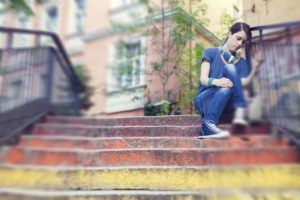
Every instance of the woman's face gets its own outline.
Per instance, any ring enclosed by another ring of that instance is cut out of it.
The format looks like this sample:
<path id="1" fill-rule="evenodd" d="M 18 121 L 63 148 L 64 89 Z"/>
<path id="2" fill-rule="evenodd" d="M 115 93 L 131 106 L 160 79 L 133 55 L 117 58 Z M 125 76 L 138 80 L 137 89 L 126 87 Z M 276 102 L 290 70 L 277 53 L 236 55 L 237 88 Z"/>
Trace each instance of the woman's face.
<path id="1" fill-rule="evenodd" d="M 242 30 L 233 34 L 229 33 L 228 39 L 226 43 L 227 43 L 227 46 L 230 52 L 235 52 L 240 49 L 246 40 L 247 38 L 246 33 Z"/>

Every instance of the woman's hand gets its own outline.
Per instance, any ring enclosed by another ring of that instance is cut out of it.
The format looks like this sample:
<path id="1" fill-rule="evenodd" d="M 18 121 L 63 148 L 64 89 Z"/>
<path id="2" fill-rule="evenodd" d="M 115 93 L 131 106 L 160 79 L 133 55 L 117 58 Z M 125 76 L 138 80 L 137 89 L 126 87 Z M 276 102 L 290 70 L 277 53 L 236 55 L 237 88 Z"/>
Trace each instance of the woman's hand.
<path id="1" fill-rule="evenodd" d="M 220 79 L 214 79 L 212 82 L 212 84 L 218 87 L 222 87 L 229 88 L 233 87 L 233 84 L 231 80 L 227 78 L 224 78 L 224 77 Z"/>
<path id="2" fill-rule="evenodd" d="M 256 73 L 260 70 L 259 69 L 262 62 L 263 62 L 262 55 L 261 51 L 258 51 L 255 56 L 254 59 L 253 66 L 252 66 L 255 74 Z"/>

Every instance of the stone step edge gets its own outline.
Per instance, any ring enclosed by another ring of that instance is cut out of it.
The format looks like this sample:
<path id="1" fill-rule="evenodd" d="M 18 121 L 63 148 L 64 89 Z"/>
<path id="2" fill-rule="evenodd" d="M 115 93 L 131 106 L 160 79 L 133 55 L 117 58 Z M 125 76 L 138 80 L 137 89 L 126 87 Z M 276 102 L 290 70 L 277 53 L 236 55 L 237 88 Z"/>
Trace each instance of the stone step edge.
<path id="1" fill-rule="evenodd" d="M 95 121 L 93 122 L 102 121 L 110 121 L 129 120 L 148 120 L 146 119 L 153 120 L 157 120 L 161 119 L 161 120 L 165 119 L 170 120 L 174 119 L 177 120 L 181 118 L 193 120 L 198 121 L 201 123 L 201 117 L 198 115 L 167 115 L 163 116 L 136 116 L 118 117 L 114 117 L 108 118 L 110 117 L 105 118 L 87 117 L 81 117 L 61 116 L 47 116 L 45 122 L 43 123 L 60 123 L 59 120 L 66 120 L 71 122 L 66 122 L 68 123 L 72 123 L 71 121 L 74 120 L 79 120 L 79 122 L 83 123 L 86 121 Z M 257 121 L 249 121 L 250 124 L 268 124 L 269 122 L 265 120 L 261 120 Z"/>
<path id="2" fill-rule="evenodd" d="M 204 140 L 202 139 L 198 139 L 195 135 L 195 137 L 180 136 L 176 137 L 172 136 L 157 136 L 153 137 L 153 136 L 126 137 L 120 137 L 122 136 L 114 137 L 100 137 L 82 136 L 59 135 L 38 135 L 33 134 L 29 135 L 21 135 L 21 138 L 23 138 L 27 140 L 31 139 L 52 140 L 69 140 L 82 141 L 86 141 L 117 140 L 121 139 L 126 140 L 135 140 L 139 139 L 143 140 L 147 140 L 151 139 L 156 140 L 162 139 L 187 140 Z M 282 138 L 278 138 L 274 135 L 269 134 L 269 135 L 256 134 L 253 134 L 249 135 L 233 135 L 229 138 L 226 139 L 229 140 L 233 138 L 236 139 L 240 138 L 242 140 L 250 140 L 251 142 L 251 138 L 256 139 L 284 140 L 288 141 L 288 139 L 283 136 Z M 218 140 L 219 141 L 221 139 L 215 138 L 209 138 L 210 141 Z"/>
<path id="3" fill-rule="evenodd" d="M 152 152 L 156 152 L 160 151 L 167 152 L 167 151 L 174 152 L 182 152 L 184 151 L 189 152 L 193 151 L 200 152 L 217 152 L 224 151 L 228 152 L 235 151 L 249 151 L 270 150 L 270 151 L 274 150 L 274 152 L 293 149 L 296 151 L 298 149 L 294 146 L 276 146 L 276 148 L 272 147 L 274 146 L 268 147 L 261 146 L 247 147 L 238 147 L 234 148 L 230 147 L 210 147 L 188 148 L 137 148 L 115 149 L 81 149 L 59 148 L 55 148 L 33 147 L 27 147 L 17 146 L 15 147 L 2 147 L 2 151 L 3 149 L 5 153 L 6 152 L 10 150 L 17 150 L 24 151 L 29 154 L 29 151 L 36 151 L 54 153 L 76 153 L 89 154 L 93 153 L 110 152 L 146 152 L 144 151 Z M 1 156 L 1 151 L 0 154 Z"/>
<path id="4" fill-rule="evenodd" d="M 87 137 L 81 136 L 59 135 L 37 135 L 34 134 L 30 135 L 22 135 L 20 140 L 25 142 L 29 142 L 32 140 L 36 140 L 42 142 L 60 141 L 77 142 L 88 142 L 90 143 L 114 141 L 122 140 L 127 141 L 145 141 L 143 140 L 151 141 L 149 140 L 156 141 L 162 141 L 160 140 L 167 141 L 186 141 L 193 142 L 197 141 L 202 144 L 205 141 L 221 141 L 230 142 L 238 140 L 246 144 L 255 141 L 283 142 L 287 143 L 289 142 L 288 138 L 284 137 L 279 138 L 273 135 L 263 135 L 259 134 L 245 135 L 233 135 L 230 137 L 225 139 L 213 138 L 205 139 L 207 140 L 197 138 L 196 136 L 192 137 L 184 136 L 173 137 L 175 136 L 148 136 L 150 137 L 145 136 L 129 137 L 128 136 L 124 137 L 118 136 L 114 137 L 97 137 L 85 136 Z"/>
<path id="5" fill-rule="evenodd" d="M 211 138 L 207 140 L 201 140 L 196 137 L 172 137 L 168 136 L 158 137 L 96 137 L 89 137 L 62 135 L 23 135 L 20 140 L 16 147 L 31 147 L 32 143 L 34 148 L 42 148 L 49 149 L 57 147 L 57 145 L 51 146 L 54 142 L 58 143 L 64 149 L 76 148 L 79 149 L 104 149 L 99 147 L 103 144 L 112 144 L 112 145 L 116 142 L 128 143 L 128 146 L 120 148 L 103 148 L 106 149 L 125 149 L 130 147 L 131 145 L 133 149 L 140 148 L 139 142 L 150 144 L 144 147 L 152 148 L 178 148 L 173 144 L 184 142 L 184 144 L 188 143 L 189 148 L 206 148 L 215 144 L 219 147 L 230 147 L 227 145 L 232 144 L 236 147 L 234 144 L 237 143 L 238 147 L 251 145 L 256 146 L 268 145 L 269 146 L 291 146 L 287 138 L 278 138 L 274 136 L 270 135 L 258 135 L 248 135 L 242 136 L 234 135 L 230 138 L 219 140 L 221 139 Z M 78 142 L 79 143 L 85 144 L 79 148 L 75 146 Z M 161 145 L 154 145 L 154 143 L 159 143 L 161 142 L 163 146 L 159 147 Z M 67 148 L 60 143 L 64 143 L 68 144 Z M 186 148 L 188 147 L 177 147 L 179 148 Z M 68 145 L 73 144 L 70 146 Z"/>
<path id="6" fill-rule="evenodd" d="M 166 115 L 162 116 L 136 116 L 120 117 L 116 117 L 108 118 L 110 117 L 105 118 L 87 117 L 76 117 L 58 116 L 47 116 L 46 119 L 53 119 L 57 120 L 62 119 L 72 120 L 74 119 L 79 120 L 77 119 L 90 120 L 112 120 L 129 119 L 154 119 L 161 118 L 159 119 L 177 118 L 196 118 L 200 119 L 200 116 L 198 115 Z"/>
<path id="7" fill-rule="evenodd" d="M 169 128 L 167 127 L 174 128 L 201 128 L 201 125 L 159 125 L 151 126 L 153 125 L 144 126 L 146 125 L 133 126 L 131 125 L 127 126 L 120 125 L 116 126 L 114 125 L 110 126 L 96 125 L 75 124 L 70 124 L 52 123 L 39 123 L 35 125 L 36 128 L 41 127 L 48 127 L 67 128 L 88 128 L 86 129 L 93 128 L 105 128 L 109 129 L 128 128 L 136 129 L 141 128 Z M 222 124 L 219 126 L 224 127 L 231 127 L 231 124 Z"/>

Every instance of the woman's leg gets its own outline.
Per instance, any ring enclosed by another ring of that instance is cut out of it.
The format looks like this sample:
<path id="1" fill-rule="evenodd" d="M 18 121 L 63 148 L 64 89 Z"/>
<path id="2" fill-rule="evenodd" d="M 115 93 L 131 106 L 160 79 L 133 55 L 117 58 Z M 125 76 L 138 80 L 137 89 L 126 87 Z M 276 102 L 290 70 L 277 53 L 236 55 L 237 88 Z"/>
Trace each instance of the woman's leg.
<path id="1" fill-rule="evenodd" d="M 197 94 L 194 99 L 194 104 L 197 111 L 198 111 L 202 118 L 203 119 L 206 114 L 208 109 L 208 105 L 210 101 L 214 95 L 217 90 L 217 88 L 213 87 L 211 88 L 207 88 L 203 91 Z"/>
<path id="2" fill-rule="evenodd" d="M 233 83 L 233 89 L 232 87 L 233 93 L 233 99 L 232 97 L 234 107 L 236 108 L 241 107 L 246 107 L 246 102 L 244 97 L 243 88 L 240 77 L 239 76 L 234 65 L 232 64 L 226 64 L 224 70 L 224 75 L 225 77 L 230 79 Z"/>
<path id="3" fill-rule="evenodd" d="M 232 95 L 233 94 L 233 90 L 230 88 L 217 88 L 216 86 L 215 90 L 216 90 L 213 96 L 208 104 L 208 106 L 206 114 L 203 120 L 214 124 L 218 124 L 219 120 L 220 117 L 223 112 L 226 105 L 228 101 Z"/>
<path id="4" fill-rule="evenodd" d="M 202 116 L 202 121 L 203 121 L 199 136 L 201 138 L 215 137 L 217 138 L 226 137 L 230 136 L 230 132 L 219 129 L 216 125 L 217 124 L 226 104 L 227 104 L 228 99 L 232 96 L 232 92 L 231 88 L 222 88 L 214 87 L 212 88 L 208 88 L 197 95 L 196 94 L 195 101 L 195 105 L 197 109 Z"/>
<path id="5" fill-rule="evenodd" d="M 238 74 L 237 73 L 235 66 L 232 64 L 227 64 L 229 65 L 225 65 L 224 75 L 228 78 L 233 82 L 233 93 L 232 100 L 235 111 L 233 122 L 234 124 L 247 125 L 247 121 L 244 119 L 246 103 L 244 95 L 244 92 L 243 87 L 241 83 L 241 80 Z"/>

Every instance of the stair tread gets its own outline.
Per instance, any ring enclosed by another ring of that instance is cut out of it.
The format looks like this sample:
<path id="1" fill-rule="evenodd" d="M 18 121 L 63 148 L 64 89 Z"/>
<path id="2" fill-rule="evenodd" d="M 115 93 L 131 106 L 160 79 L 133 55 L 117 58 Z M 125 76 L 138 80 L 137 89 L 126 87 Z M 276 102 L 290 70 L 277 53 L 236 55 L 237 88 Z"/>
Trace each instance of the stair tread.
<path id="1" fill-rule="evenodd" d="M 136 119 L 153 118 L 160 118 L 158 119 L 167 118 L 200 118 L 199 115 L 164 115 L 162 116 L 134 116 L 120 117 L 116 116 L 112 117 L 101 117 L 97 118 L 93 117 L 86 117 L 68 116 L 47 116 L 47 119 L 79 119 L 100 120 L 106 120 L 123 119 L 133 119 L 138 118 Z"/>
<path id="2" fill-rule="evenodd" d="M 198 125 L 188 126 L 160 125 L 161 126 L 107 126 L 81 125 L 77 125 L 51 124 L 38 124 L 35 128 L 33 134 L 38 135 L 68 135 L 72 136 L 103 137 L 121 137 L 119 136 L 128 137 L 138 137 L 149 136 L 147 137 L 156 136 L 156 137 L 163 136 L 170 136 L 179 137 L 183 136 L 188 137 L 194 137 L 198 136 L 201 126 Z M 252 126 L 245 127 L 244 134 L 267 134 L 269 131 L 269 127 L 265 125 L 252 127 Z M 228 130 L 234 133 L 238 133 L 231 124 L 225 124 L 220 126 L 223 130 L 224 129 Z"/>
<path id="3" fill-rule="evenodd" d="M 105 140 L 126 139 L 130 140 L 141 139 L 153 139 L 157 140 L 162 139 L 174 139 L 174 137 L 167 136 L 155 137 L 148 136 L 134 137 L 129 137 L 123 136 L 125 137 L 120 136 L 114 137 L 104 137 L 98 138 L 83 136 L 79 136 L 59 135 L 37 135 L 34 134 L 30 135 L 23 135 L 20 137 L 27 139 L 35 139 L 33 138 L 39 139 L 43 139 L 48 140 L 48 139 L 69 140 L 90 140 L 94 141 L 101 140 Z M 230 137 L 228 139 L 239 139 L 243 140 L 262 139 L 269 139 L 269 138 L 288 140 L 285 138 L 278 138 L 272 135 L 271 135 L 251 134 L 253 135 L 233 135 Z M 181 137 L 179 136 L 175 138 L 179 140 L 181 139 L 188 140 L 201 140 L 196 137 Z M 203 141 L 207 140 L 216 141 L 220 141 L 227 140 L 225 139 L 212 138 L 208 138 L 206 139 L 200 139 Z"/>
<path id="4" fill-rule="evenodd" d="M 249 150 L 247 151 L 267 150 L 271 150 L 278 151 L 286 149 L 296 149 L 296 147 L 294 146 L 280 146 L 276 148 L 278 149 L 274 149 L 274 147 L 264 146 L 251 146 L 251 148 L 247 147 L 226 148 L 214 147 L 208 147 L 186 148 L 138 148 L 116 149 L 81 149 L 59 148 L 47 148 L 47 149 L 39 147 L 25 147 L 17 146 L 15 147 L 4 147 L 0 148 L 0 152 L 2 150 L 6 151 L 11 150 L 19 150 L 26 151 L 27 154 L 30 151 L 53 152 L 62 152 L 83 153 L 87 153 L 108 152 L 127 152 L 134 151 L 138 152 L 140 151 L 142 152 L 147 151 L 151 152 L 152 151 L 164 151 L 181 152 L 185 151 L 192 152 L 201 152 L 205 151 L 212 152 L 218 151 L 216 152 L 229 151 L 242 151 Z"/>
<path id="5" fill-rule="evenodd" d="M 4 148 L 0 157 L 0 162 L 26 165 L 27 164 L 45 165 L 88 166 L 120 166 L 143 165 L 177 165 L 181 166 L 188 165 L 232 165 L 236 164 L 255 165 L 259 163 L 292 163 L 297 161 L 297 157 L 295 147 L 276 147 L 278 148 L 266 147 L 238 148 L 237 149 L 231 148 L 197 149 L 193 148 L 183 149 L 130 149 L 122 150 L 118 149 L 92 150 L 62 149 L 27 148 L 26 148 L 14 147 L 16 148 Z"/>
<path id="6" fill-rule="evenodd" d="M 268 136 L 264 135 L 240 136 L 233 136 L 224 140 L 210 138 L 210 139 L 201 140 L 195 137 L 125 137 L 107 137 L 103 138 L 81 137 L 68 136 L 50 135 L 31 135 L 29 136 L 22 136 L 20 141 L 17 147 L 26 147 L 43 148 L 47 149 L 60 147 L 61 148 L 93 149 L 117 149 L 140 148 L 203 148 L 218 147 L 222 148 L 225 147 L 229 148 L 244 147 L 242 146 L 249 147 L 266 145 L 273 146 L 288 146 L 289 144 L 288 140 L 283 138 L 279 139 L 269 135 Z"/>
<path id="7" fill-rule="evenodd" d="M 92 190 L 100 189 L 107 190 L 112 189 L 117 190 L 127 189 L 172 190 L 197 190 L 218 188 L 227 189 L 262 189 L 293 188 L 300 189 L 300 165 L 290 164 L 292 165 L 259 165 L 250 167 L 240 166 L 234 166 L 226 167 L 222 166 L 192 167 L 150 167 L 146 166 L 142 167 L 94 168 L 55 168 L 11 167 L 0 166 L 0 179 L 1 177 L 0 187 L 10 187 L 44 189 L 58 189 L 67 190 L 71 189 Z"/>

